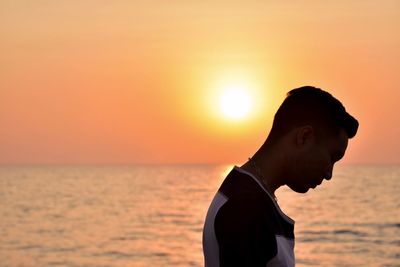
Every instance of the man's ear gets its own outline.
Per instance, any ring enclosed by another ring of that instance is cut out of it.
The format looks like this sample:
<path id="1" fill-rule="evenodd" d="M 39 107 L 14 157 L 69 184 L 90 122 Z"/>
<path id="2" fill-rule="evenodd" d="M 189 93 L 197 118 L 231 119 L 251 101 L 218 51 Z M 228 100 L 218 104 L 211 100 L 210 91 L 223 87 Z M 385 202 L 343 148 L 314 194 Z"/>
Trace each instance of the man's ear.
<path id="1" fill-rule="evenodd" d="M 296 143 L 298 146 L 302 146 L 307 145 L 311 142 L 313 142 L 315 137 L 315 132 L 313 127 L 309 125 L 305 125 L 307 126 L 302 126 L 298 128 L 296 136 Z"/>

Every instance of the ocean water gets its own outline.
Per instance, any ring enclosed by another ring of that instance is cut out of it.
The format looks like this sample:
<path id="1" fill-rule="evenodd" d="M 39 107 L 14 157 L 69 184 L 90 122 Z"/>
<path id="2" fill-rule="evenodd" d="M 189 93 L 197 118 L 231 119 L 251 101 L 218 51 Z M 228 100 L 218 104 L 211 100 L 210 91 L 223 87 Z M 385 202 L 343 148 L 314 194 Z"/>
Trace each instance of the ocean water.
<path id="1" fill-rule="evenodd" d="M 204 266 L 201 243 L 202 229 L 208 206 L 225 175 L 231 170 L 232 166 L 191 166 L 50 166 L 0 167 L 0 267 L 83 266 L 87 267 L 114 266 Z M 400 166 L 337 166 L 332 181 L 326 181 L 319 187 L 303 195 L 295 193 L 284 187 L 277 191 L 278 202 L 285 213 L 296 221 L 295 229 L 296 241 L 295 249 L 297 266 L 400 266 Z"/>

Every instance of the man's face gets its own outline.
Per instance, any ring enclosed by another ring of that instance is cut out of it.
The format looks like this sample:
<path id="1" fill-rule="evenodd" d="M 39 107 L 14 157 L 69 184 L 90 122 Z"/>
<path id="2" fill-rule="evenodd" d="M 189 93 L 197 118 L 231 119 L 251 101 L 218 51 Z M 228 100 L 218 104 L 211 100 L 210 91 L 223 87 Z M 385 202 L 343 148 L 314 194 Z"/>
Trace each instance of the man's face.
<path id="1" fill-rule="evenodd" d="M 314 136 L 310 139 L 306 145 L 299 150 L 297 156 L 294 161 L 293 172 L 286 184 L 293 190 L 300 193 L 306 193 L 310 188 L 314 188 L 322 183 L 324 179 L 331 180 L 334 164 L 344 156 L 348 143 L 348 137 L 345 131 L 341 130 L 337 136 L 321 137 L 318 139 Z"/>

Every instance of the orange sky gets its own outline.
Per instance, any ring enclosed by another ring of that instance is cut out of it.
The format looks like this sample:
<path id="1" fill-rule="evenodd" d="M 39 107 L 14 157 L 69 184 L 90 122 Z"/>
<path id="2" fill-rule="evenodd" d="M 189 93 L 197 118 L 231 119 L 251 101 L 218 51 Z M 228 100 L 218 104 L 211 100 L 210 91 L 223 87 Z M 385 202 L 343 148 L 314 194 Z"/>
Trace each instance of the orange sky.
<path id="1" fill-rule="evenodd" d="M 400 1 L 297 1 L 291 4 L 280 1 L 73 1 L 26 1 L 14 0 L 0 2 L 0 164 L 61 163 L 71 164 L 130 163 L 243 163 L 262 143 L 270 128 L 273 114 L 288 90 L 304 85 L 313 85 L 327 90 L 342 101 L 349 112 L 360 120 L 359 135 L 351 141 L 344 163 L 400 163 L 400 111 L 398 103 L 400 96 Z M 244 120 L 231 121 L 223 117 L 217 106 L 218 93 L 229 83 L 242 83 L 253 96 L 253 109 Z"/>

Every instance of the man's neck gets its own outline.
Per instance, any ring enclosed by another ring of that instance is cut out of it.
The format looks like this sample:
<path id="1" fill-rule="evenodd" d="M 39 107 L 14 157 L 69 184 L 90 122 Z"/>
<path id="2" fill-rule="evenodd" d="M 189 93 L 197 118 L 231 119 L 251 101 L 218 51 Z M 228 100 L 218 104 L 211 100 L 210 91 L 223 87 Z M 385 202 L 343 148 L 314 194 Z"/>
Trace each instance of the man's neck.
<path id="1" fill-rule="evenodd" d="M 268 191 L 274 196 L 275 192 L 280 186 L 284 185 L 283 172 L 283 166 L 282 161 L 279 154 L 270 151 L 269 153 L 257 153 L 244 164 L 241 168 L 251 173 L 255 176 L 260 179 Z"/>

